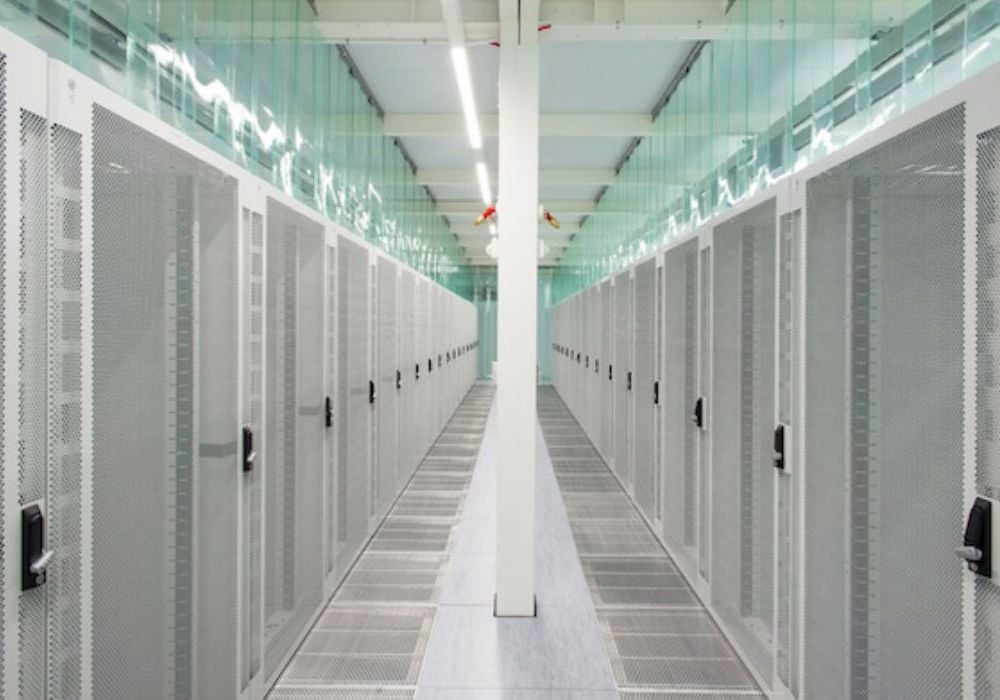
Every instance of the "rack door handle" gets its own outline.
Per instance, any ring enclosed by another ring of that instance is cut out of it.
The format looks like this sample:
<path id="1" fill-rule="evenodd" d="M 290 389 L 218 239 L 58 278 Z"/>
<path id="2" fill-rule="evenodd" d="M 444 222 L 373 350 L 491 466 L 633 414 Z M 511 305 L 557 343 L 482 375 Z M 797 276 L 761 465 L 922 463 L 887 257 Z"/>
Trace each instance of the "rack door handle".
<path id="1" fill-rule="evenodd" d="M 659 405 L 660 401 L 660 386 L 659 381 L 654 381 L 653 390 L 653 405 Z"/>
<path id="2" fill-rule="evenodd" d="M 775 427 L 773 439 L 773 462 L 776 469 L 785 470 L 785 425 L 779 424 Z"/>
<path id="3" fill-rule="evenodd" d="M 248 425 L 244 425 L 242 429 L 242 472 L 250 472 L 254 469 L 257 456 L 255 445 L 254 434 L 252 426 Z"/>
<path id="4" fill-rule="evenodd" d="M 402 388 L 402 375 L 401 371 L 397 369 L 396 372 L 396 381 L 395 386 L 397 391 Z"/>
<path id="5" fill-rule="evenodd" d="M 700 429 L 704 429 L 705 422 L 704 397 L 699 397 L 696 401 L 692 413 L 692 420 L 695 426 Z"/>
<path id="6" fill-rule="evenodd" d="M 376 400 L 376 388 L 374 380 L 369 379 L 369 403 L 374 404 Z"/>
<path id="7" fill-rule="evenodd" d="M 39 503 L 25 505 L 21 512 L 22 530 L 22 590 L 31 590 L 44 584 L 47 579 L 47 569 L 54 557 L 54 551 L 47 549 L 47 532 L 45 515 Z"/>

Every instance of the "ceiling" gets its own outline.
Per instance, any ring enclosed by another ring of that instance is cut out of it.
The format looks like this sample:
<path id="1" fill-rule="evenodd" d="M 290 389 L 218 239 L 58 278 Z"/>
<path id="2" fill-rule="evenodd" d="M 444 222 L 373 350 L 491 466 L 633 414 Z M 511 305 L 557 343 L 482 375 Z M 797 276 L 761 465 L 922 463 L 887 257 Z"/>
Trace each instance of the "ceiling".
<path id="1" fill-rule="evenodd" d="M 615 170 L 635 137 L 642 136 L 650 125 L 652 111 L 692 48 L 692 40 L 616 41 L 541 42 L 540 48 L 540 200 L 563 224 L 558 230 L 542 223 L 538 233 L 550 248 L 541 265 L 555 265 L 605 185 L 611 183 Z M 491 237 L 487 226 L 474 227 L 475 216 L 484 208 L 474 169 L 476 157 L 468 142 L 447 43 L 375 42 L 348 44 L 348 51 L 385 114 L 386 133 L 397 137 L 417 168 L 418 181 L 427 186 L 473 265 L 495 265 L 485 249 Z M 492 193 L 496 197 L 498 153 L 497 132 L 499 51 L 488 44 L 470 45 L 469 55 L 476 102 L 484 135 L 484 156 L 489 170 Z"/>

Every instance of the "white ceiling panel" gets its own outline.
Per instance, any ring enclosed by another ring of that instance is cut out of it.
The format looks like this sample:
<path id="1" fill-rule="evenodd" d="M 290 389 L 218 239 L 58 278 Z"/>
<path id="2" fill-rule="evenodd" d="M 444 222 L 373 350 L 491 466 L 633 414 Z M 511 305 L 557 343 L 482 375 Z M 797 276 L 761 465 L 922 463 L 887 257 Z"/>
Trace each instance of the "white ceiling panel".
<path id="1" fill-rule="evenodd" d="M 540 44 L 541 109 L 543 113 L 650 113 L 692 46 L 685 42 L 588 42 L 546 43 Z"/>

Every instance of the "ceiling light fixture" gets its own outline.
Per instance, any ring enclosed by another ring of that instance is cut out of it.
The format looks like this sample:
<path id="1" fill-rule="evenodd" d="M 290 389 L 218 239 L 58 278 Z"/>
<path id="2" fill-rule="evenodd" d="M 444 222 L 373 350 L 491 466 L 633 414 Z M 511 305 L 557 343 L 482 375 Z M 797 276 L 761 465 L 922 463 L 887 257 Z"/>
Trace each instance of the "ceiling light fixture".
<path id="1" fill-rule="evenodd" d="M 470 144 L 474 150 L 479 151 L 483 148 L 482 135 L 477 114 L 473 90 L 467 50 L 462 46 L 451 47 L 451 56 L 466 124 L 467 133 Z"/>
<path id="2" fill-rule="evenodd" d="M 488 206 L 493 202 L 488 174 L 486 166 L 484 162 L 481 161 L 476 163 L 476 172 L 482 199 L 484 204 Z"/>

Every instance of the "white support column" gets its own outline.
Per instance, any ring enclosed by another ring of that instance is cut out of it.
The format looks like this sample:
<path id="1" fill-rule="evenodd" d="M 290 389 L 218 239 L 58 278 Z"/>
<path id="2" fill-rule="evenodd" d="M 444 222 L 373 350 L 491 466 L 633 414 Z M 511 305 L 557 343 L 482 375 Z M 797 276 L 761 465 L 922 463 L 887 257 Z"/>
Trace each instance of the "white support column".
<path id="1" fill-rule="evenodd" d="M 499 616 L 533 616 L 535 612 L 535 507 L 537 276 L 538 220 L 539 84 L 537 29 L 539 0 L 500 0 L 501 33 L 499 96 L 499 186 L 498 209 L 500 248 L 498 264 L 498 353 L 497 550 L 495 615 Z"/>

